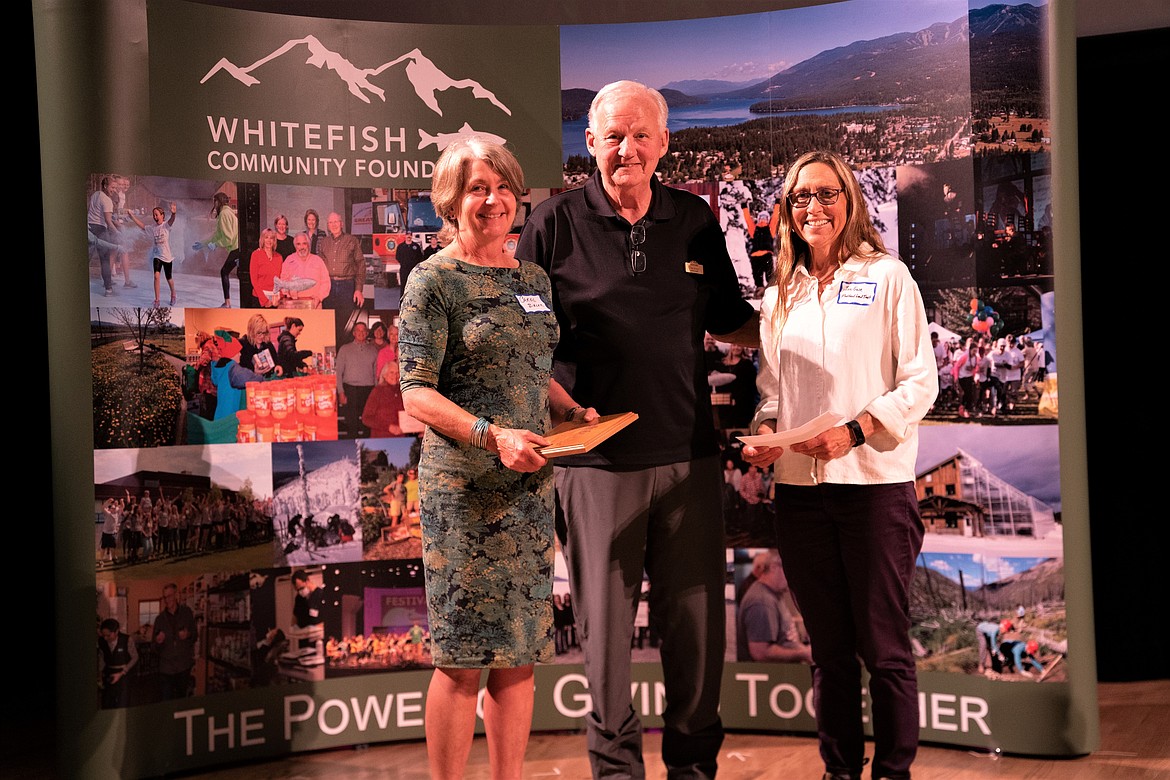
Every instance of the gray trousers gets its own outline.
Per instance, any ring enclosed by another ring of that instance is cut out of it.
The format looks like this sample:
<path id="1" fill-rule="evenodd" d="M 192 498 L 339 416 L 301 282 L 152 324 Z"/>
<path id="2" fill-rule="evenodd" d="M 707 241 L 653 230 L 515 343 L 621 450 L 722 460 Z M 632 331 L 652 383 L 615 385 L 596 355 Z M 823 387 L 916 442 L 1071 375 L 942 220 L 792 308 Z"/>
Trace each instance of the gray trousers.
<path id="1" fill-rule="evenodd" d="M 649 580 L 650 628 L 659 635 L 666 700 L 662 754 L 670 778 L 713 778 L 724 730 L 718 713 L 725 641 L 725 607 L 726 553 L 722 522 L 720 466 L 715 456 L 694 461 L 640 469 L 556 467 L 557 528 L 564 550 L 593 709 L 587 717 L 587 742 L 594 778 L 644 778 L 640 719 L 631 704 L 630 647 L 644 570 Z"/>

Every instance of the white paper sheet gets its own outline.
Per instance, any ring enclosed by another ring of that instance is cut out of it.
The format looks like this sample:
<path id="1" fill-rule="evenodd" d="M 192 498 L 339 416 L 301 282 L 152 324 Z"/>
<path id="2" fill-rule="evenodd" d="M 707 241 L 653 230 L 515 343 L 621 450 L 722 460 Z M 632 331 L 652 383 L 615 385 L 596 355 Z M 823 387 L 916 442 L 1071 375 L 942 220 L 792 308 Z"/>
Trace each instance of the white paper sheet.
<path id="1" fill-rule="evenodd" d="M 839 414 L 832 412 L 825 412 L 812 420 L 796 428 L 764 435 L 737 436 L 739 440 L 745 444 L 756 446 L 786 446 L 806 440 L 832 427 L 842 424 L 846 418 Z"/>

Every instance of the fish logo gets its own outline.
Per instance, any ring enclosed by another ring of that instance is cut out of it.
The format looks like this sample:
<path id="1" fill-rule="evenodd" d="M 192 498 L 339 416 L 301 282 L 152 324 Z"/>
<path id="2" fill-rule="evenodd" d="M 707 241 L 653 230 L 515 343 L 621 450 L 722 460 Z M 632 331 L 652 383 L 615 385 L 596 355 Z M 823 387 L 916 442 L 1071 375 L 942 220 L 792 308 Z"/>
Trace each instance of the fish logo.
<path id="1" fill-rule="evenodd" d="M 432 143 L 436 148 L 440 153 L 453 142 L 462 138 L 476 135 L 501 145 L 506 144 L 507 139 L 491 133 L 478 131 L 471 127 L 466 121 L 459 130 L 451 133 L 437 133 L 432 136 L 419 128 L 420 142 L 417 149 L 421 150 Z"/>
<path id="2" fill-rule="evenodd" d="M 306 290 L 314 286 L 318 282 L 312 278 L 302 277 L 292 277 L 288 280 L 284 280 L 279 277 L 275 277 L 273 281 L 273 291 L 264 290 L 265 296 L 270 298 L 281 291 L 294 292 L 298 292 Z"/>

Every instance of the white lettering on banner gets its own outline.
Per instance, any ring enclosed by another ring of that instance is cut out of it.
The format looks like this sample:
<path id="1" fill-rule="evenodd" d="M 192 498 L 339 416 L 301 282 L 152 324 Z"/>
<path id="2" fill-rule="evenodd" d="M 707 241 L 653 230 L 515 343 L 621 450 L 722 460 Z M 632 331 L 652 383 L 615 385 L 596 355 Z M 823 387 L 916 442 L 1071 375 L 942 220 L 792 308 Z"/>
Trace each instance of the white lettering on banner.
<path id="1" fill-rule="evenodd" d="M 348 159 L 252 153 L 213 150 L 206 156 L 209 169 L 219 171 L 323 177 L 340 177 L 345 175 Z M 434 160 L 401 160 L 355 159 L 353 175 L 395 179 L 407 177 L 428 179 L 433 176 Z"/>
<path id="2" fill-rule="evenodd" d="M 227 743 L 224 747 L 230 749 L 236 747 L 236 714 L 228 713 L 225 726 L 218 726 L 214 717 L 206 718 L 207 740 L 207 752 L 213 753 L 217 750 L 216 737 L 226 737 Z M 264 710 L 257 709 L 239 712 L 239 745 L 243 747 L 264 744 L 265 738 L 249 736 L 251 732 L 262 729 L 263 724 L 252 720 L 264 716 Z M 205 710 L 201 708 L 175 712 L 173 718 L 184 722 L 185 736 L 185 754 L 189 756 L 194 755 L 196 718 L 205 714 Z"/>
<path id="3" fill-rule="evenodd" d="M 434 168 L 434 161 L 428 160 L 400 160 L 356 159 L 355 164 L 355 175 L 360 176 L 368 175 L 374 178 L 396 178 L 411 177 L 429 179 L 433 176 Z"/>
<path id="4" fill-rule="evenodd" d="M 239 172 L 279 173 L 318 176 L 342 176 L 348 160 L 344 159 L 293 156 L 283 155 L 264 155 L 257 153 L 239 153 L 231 151 L 218 151 L 214 150 L 208 153 L 208 167 L 212 169 Z"/>
<path id="5" fill-rule="evenodd" d="M 785 719 L 791 719 L 797 717 L 802 712 L 802 706 L 807 708 L 811 713 L 813 709 L 812 702 L 813 691 L 810 687 L 805 693 L 805 699 L 802 703 L 802 697 L 800 689 L 792 684 L 785 683 L 776 686 L 771 690 L 768 702 L 770 710 L 778 717 Z M 787 706 L 781 707 L 780 701 L 782 696 L 786 699 Z"/>
<path id="6" fill-rule="evenodd" d="M 335 735 L 349 728 L 351 713 L 357 729 L 362 732 L 369 730 L 371 712 L 378 729 L 383 730 L 388 727 L 395 696 L 389 693 L 382 701 L 372 695 L 363 703 L 352 696 L 348 702 L 338 699 L 327 699 L 317 706 L 313 697 L 304 695 L 290 696 L 284 698 L 284 738 L 291 741 L 293 724 L 316 720 L 317 726 L 324 734 Z M 397 726 L 401 728 L 422 726 L 421 708 L 421 691 L 398 694 Z"/>
<path id="7" fill-rule="evenodd" d="M 768 689 L 766 700 L 770 711 L 776 716 L 783 719 L 791 719 L 797 717 L 806 708 L 810 714 L 814 712 L 811 687 L 802 696 L 801 689 L 789 683 L 782 683 Z M 758 674 L 740 673 L 735 676 L 735 680 L 747 683 L 747 694 L 748 716 L 753 718 L 759 716 L 760 685 L 770 679 L 768 674 Z M 782 696 L 787 706 L 781 706 Z"/>
<path id="8" fill-rule="evenodd" d="M 920 728 L 926 728 L 929 722 L 930 728 L 942 731 L 970 732 L 976 727 L 982 734 L 990 736 L 991 731 L 986 721 L 989 711 L 987 701 L 981 698 L 965 696 L 957 697 L 953 694 L 919 692 Z M 958 710 L 953 706 L 957 700 L 959 705 Z M 958 713 L 957 723 L 955 717 Z"/>
<path id="9" fill-rule="evenodd" d="M 423 696 L 421 691 L 398 693 L 398 709 L 397 724 L 398 728 L 419 727 L 424 725 L 422 700 Z M 408 717 L 412 715 L 417 715 L 417 717 Z"/>
<path id="10" fill-rule="evenodd" d="M 559 714 L 569 718 L 585 717 L 592 709 L 592 697 L 587 691 L 588 684 L 585 676 L 578 674 L 567 674 L 559 678 L 553 688 L 553 704 Z M 631 686 L 631 703 L 635 711 L 642 716 L 661 716 L 665 710 L 666 702 L 665 684 L 660 681 L 632 681 Z M 580 692 L 566 693 L 570 685 L 579 686 Z"/>
<path id="11" fill-rule="evenodd" d="M 570 685 L 577 685 L 581 691 L 587 689 L 587 680 L 584 675 L 576 674 L 570 674 L 560 677 L 553 688 L 553 702 L 556 709 L 560 714 L 570 718 L 576 718 L 583 717 L 592 710 L 591 696 L 587 692 L 580 692 L 573 694 L 570 701 L 577 706 L 570 706 L 566 701 L 565 689 Z"/>
<path id="12" fill-rule="evenodd" d="M 327 125 L 270 120 L 254 120 L 207 115 L 211 143 L 218 146 L 207 152 L 206 161 L 209 170 L 219 172 L 323 178 L 341 178 L 349 175 L 353 178 L 396 179 L 410 178 L 428 180 L 434 175 L 434 160 L 412 159 L 351 158 L 344 153 L 407 153 L 407 128 L 343 125 Z M 274 151 L 263 151 L 240 147 L 263 147 Z"/>
<path id="13" fill-rule="evenodd" d="M 322 703 L 318 711 L 317 720 L 318 726 L 324 734 L 331 736 L 344 732 L 349 724 L 349 711 L 344 702 L 336 699 L 329 699 Z M 328 712 L 335 709 L 338 713 L 336 725 L 330 725 Z M 354 702 L 356 707 L 356 698 Z"/>
<path id="14" fill-rule="evenodd" d="M 990 709 L 986 699 L 938 692 L 930 693 L 919 691 L 919 727 L 937 730 L 966 733 L 977 731 L 985 735 L 992 734 L 987 722 Z M 787 682 L 766 688 L 771 677 L 765 673 L 737 673 L 734 679 L 746 684 L 747 716 L 754 718 L 760 716 L 760 702 L 766 700 L 769 711 L 778 718 L 789 719 L 797 717 L 804 710 L 815 716 L 812 689 L 808 688 L 802 695 L 800 687 Z M 862 700 L 863 722 L 870 722 L 868 690 L 863 687 L 860 692 Z"/>
<path id="15" fill-rule="evenodd" d="M 666 699 L 664 682 L 655 682 L 652 687 L 649 681 L 635 682 L 631 683 L 631 693 L 632 705 L 639 714 L 644 716 L 649 715 L 661 716 L 665 709 Z M 651 691 L 654 695 L 651 699 Z"/>
<path id="16" fill-rule="evenodd" d="M 288 121 L 254 120 L 206 116 L 213 143 L 236 144 L 238 139 L 243 146 L 282 147 L 292 150 L 301 149 L 313 151 L 385 152 L 392 153 L 395 146 L 401 154 L 406 151 L 406 128 L 342 125 L 325 125 Z"/>

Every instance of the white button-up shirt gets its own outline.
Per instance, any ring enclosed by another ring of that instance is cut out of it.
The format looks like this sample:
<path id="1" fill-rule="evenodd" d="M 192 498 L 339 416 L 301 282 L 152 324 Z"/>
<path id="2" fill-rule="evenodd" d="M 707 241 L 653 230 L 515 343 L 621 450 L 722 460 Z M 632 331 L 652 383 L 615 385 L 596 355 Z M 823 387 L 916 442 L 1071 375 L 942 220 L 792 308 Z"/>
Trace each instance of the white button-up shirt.
<path id="1" fill-rule="evenodd" d="M 934 404 L 938 391 L 937 370 L 921 294 L 906 265 L 894 256 L 882 254 L 869 258 L 854 256 L 844 263 L 822 295 L 817 281 L 801 264 L 790 282 L 790 310 L 779 334 L 773 321 L 779 297 L 775 285 L 768 289 L 762 302 L 760 363 L 757 382 L 761 400 L 752 423 L 753 432 L 762 421 L 774 421 L 776 431 L 791 430 L 829 411 L 851 420 L 866 411 L 884 426 L 843 457 L 823 462 L 787 449 L 774 466 L 776 483 L 806 485 L 822 483 L 875 484 L 914 481 L 918 444 L 918 424 Z"/>

